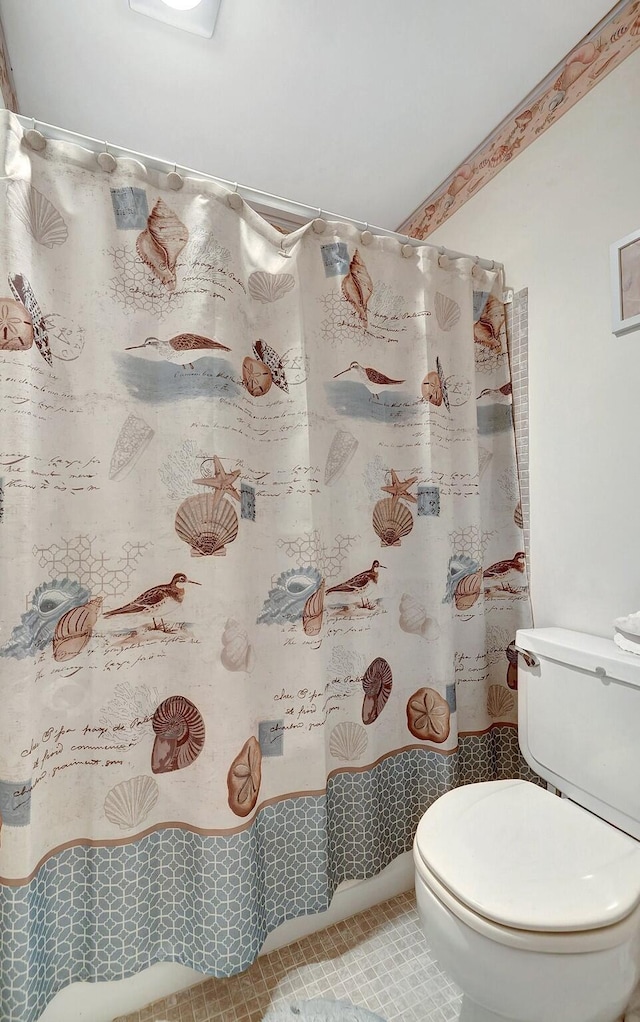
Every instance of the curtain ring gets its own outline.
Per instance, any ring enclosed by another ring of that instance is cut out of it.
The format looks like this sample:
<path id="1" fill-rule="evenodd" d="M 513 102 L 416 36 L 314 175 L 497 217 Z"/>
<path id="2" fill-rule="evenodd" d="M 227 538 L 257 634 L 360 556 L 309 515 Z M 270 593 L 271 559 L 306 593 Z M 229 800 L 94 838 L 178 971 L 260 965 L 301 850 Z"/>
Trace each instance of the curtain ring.
<path id="1" fill-rule="evenodd" d="M 34 151 L 41 151 L 45 149 L 46 145 L 46 138 L 36 127 L 35 118 L 32 118 L 32 128 L 25 131 L 23 138 L 26 145 Z"/>
<path id="2" fill-rule="evenodd" d="M 366 246 L 372 243 L 374 237 L 373 233 L 369 230 L 369 226 L 368 222 L 364 222 L 364 229 L 361 235 L 361 243 Z"/>
<path id="3" fill-rule="evenodd" d="M 113 173 L 117 166 L 117 162 L 113 155 L 109 153 L 107 140 L 104 141 L 104 151 L 98 154 L 96 158 L 99 166 L 106 173 Z"/>
<path id="4" fill-rule="evenodd" d="M 280 251 L 282 256 L 286 258 L 292 258 L 292 253 L 285 251 L 284 245 L 287 236 L 285 234 L 281 240 L 280 247 Z"/>
<path id="5" fill-rule="evenodd" d="M 169 188 L 176 191 L 182 189 L 184 182 L 184 178 L 177 171 L 177 166 L 174 162 L 174 171 L 167 174 L 167 184 Z"/>
<path id="6" fill-rule="evenodd" d="M 438 265 L 442 268 L 446 268 L 448 262 L 446 254 L 446 249 L 444 246 L 440 246 L 438 250 Z M 443 264 L 443 258 L 445 261 Z"/>
<path id="7" fill-rule="evenodd" d="M 318 217 L 312 221 L 312 226 L 315 233 L 320 235 L 325 233 L 326 229 L 326 222 L 322 216 L 322 210 L 319 206 L 317 209 L 318 213 Z"/>

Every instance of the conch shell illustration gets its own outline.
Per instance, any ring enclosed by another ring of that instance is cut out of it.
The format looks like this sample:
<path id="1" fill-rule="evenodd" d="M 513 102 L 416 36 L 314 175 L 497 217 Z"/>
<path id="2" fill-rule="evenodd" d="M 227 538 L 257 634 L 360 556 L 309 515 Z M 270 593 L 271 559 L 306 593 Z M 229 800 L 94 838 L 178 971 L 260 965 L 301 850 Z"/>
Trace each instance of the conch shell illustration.
<path id="1" fill-rule="evenodd" d="M 435 640 L 441 634 L 438 622 L 428 616 L 426 609 L 415 597 L 406 593 L 401 596 L 399 611 L 399 626 L 405 632 L 419 635 L 428 640 Z"/>
<path id="2" fill-rule="evenodd" d="M 14 628 L 11 636 L 6 644 L 0 648 L 0 655 L 22 659 L 44 649 L 53 638 L 58 623 L 66 612 L 87 603 L 91 595 L 88 589 L 76 581 L 66 578 L 43 582 L 32 595 L 30 609 L 23 614 L 19 625 Z"/>
<path id="3" fill-rule="evenodd" d="M 475 342 L 495 352 L 500 352 L 502 348 L 501 335 L 505 320 L 504 304 L 493 295 L 489 295 L 480 317 L 474 325 L 474 338 Z"/>
<path id="4" fill-rule="evenodd" d="M 378 501 L 374 507 L 372 521 L 374 529 L 380 539 L 382 547 L 400 546 L 402 538 L 409 534 L 413 528 L 413 516 L 404 503 L 396 497 L 390 497 Z"/>
<path id="5" fill-rule="evenodd" d="M 306 635 L 313 636 L 317 635 L 321 631 L 323 618 L 324 606 L 325 583 L 324 579 L 319 587 L 307 600 L 304 606 L 302 618 L 304 631 Z"/>
<path id="6" fill-rule="evenodd" d="M 254 654 L 246 632 L 241 626 L 239 622 L 230 618 L 226 623 L 222 636 L 221 662 L 226 669 L 233 672 L 240 671 L 247 672 L 251 670 L 254 664 Z"/>
<path id="7" fill-rule="evenodd" d="M 187 243 L 189 233 L 186 227 L 161 197 L 155 204 L 147 220 L 147 228 L 137 237 L 136 248 L 140 257 L 169 291 L 176 290 L 176 274 L 175 270 L 178 257 Z"/>
<path id="8" fill-rule="evenodd" d="M 247 740 L 229 768 L 227 779 L 229 808 L 238 816 L 243 817 L 248 816 L 255 806 L 258 798 L 261 781 L 261 772 L 262 754 L 260 746 L 256 738 L 252 736 Z"/>
<path id="9" fill-rule="evenodd" d="M 195 704 L 183 696 L 171 696 L 163 701 L 157 708 L 152 719 L 152 727 L 156 736 L 154 742 L 151 758 L 151 769 L 154 774 L 169 772 L 185 768 L 193 763 L 202 751 L 205 741 L 205 727 L 203 718 Z"/>
<path id="10" fill-rule="evenodd" d="M 350 302 L 364 325 L 367 325 L 367 306 L 373 292 L 373 282 L 361 257 L 357 248 L 350 263 L 349 271 L 343 279 L 342 284 L 342 293 L 346 300 Z"/>
<path id="11" fill-rule="evenodd" d="M 178 508 L 175 519 L 175 529 L 179 537 L 191 547 L 191 556 L 226 556 L 226 545 L 235 540 L 238 533 L 238 518 L 234 508 L 228 500 L 219 498 L 219 494 L 206 493 L 188 497 Z"/>
<path id="12" fill-rule="evenodd" d="M 60 618 L 56 626 L 53 638 L 53 656 L 56 661 L 61 662 L 71 659 L 80 653 L 87 645 L 91 637 L 93 628 L 97 620 L 103 600 L 98 597 L 81 606 L 69 610 Z"/>

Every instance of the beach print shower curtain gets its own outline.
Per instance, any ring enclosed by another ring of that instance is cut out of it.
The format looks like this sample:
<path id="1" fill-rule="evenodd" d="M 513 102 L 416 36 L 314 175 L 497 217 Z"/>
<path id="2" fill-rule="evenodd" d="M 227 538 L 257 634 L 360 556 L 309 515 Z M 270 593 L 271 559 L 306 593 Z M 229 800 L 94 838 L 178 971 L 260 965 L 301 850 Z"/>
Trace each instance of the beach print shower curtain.
<path id="1" fill-rule="evenodd" d="M 176 961 L 222 977 L 250 964 L 270 930 L 288 918 L 325 909 L 341 880 L 371 876 L 410 846 L 418 818 L 438 795 L 460 782 L 518 775 L 515 630 L 530 618 L 516 466 L 501 274 L 336 223 L 315 222 L 285 237 L 222 187 L 192 179 L 180 182 L 124 159 L 108 174 L 94 154 L 65 142 L 29 149 L 17 119 L 2 113 L 0 296 L 0 682 L 0 891 L 4 940 L 1 965 L 2 1022 L 34 1022 L 57 989 L 75 980 L 119 979 L 157 961 Z"/>

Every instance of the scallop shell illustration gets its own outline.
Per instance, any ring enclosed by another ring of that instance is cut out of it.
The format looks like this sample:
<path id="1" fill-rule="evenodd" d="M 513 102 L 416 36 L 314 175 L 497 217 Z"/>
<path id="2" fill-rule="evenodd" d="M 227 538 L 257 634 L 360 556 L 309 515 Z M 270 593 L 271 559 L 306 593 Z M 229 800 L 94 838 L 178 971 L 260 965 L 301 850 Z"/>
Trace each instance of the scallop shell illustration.
<path id="1" fill-rule="evenodd" d="M 481 592 L 483 576 L 482 569 L 472 574 L 466 576 L 457 583 L 454 596 L 455 605 L 458 610 L 469 610 L 476 602 Z"/>
<path id="2" fill-rule="evenodd" d="M 421 385 L 422 395 L 425 401 L 438 407 L 442 404 L 443 396 L 439 374 L 435 371 L 430 371 L 424 378 Z"/>
<path id="3" fill-rule="evenodd" d="M 321 574 L 317 569 L 311 566 L 305 566 L 287 570 L 276 579 L 270 591 L 256 622 L 268 624 L 299 621 L 303 615 L 305 606 L 312 595 L 321 588 L 323 581 Z"/>
<path id="4" fill-rule="evenodd" d="M 324 481 L 326 485 L 330 485 L 339 479 L 354 455 L 358 447 L 358 441 L 350 432 L 343 430 L 338 430 L 333 437 L 326 460 Z"/>
<path id="5" fill-rule="evenodd" d="M 264 304 L 272 303 L 282 298 L 295 287 L 295 281 L 293 276 L 289 274 L 272 274 L 265 271 L 257 271 L 249 275 L 248 282 L 248 291 L 252 298 Z"/>
<path id="6" fill-rule="evenodd" d="M 248 816 L 255 806 L 258 798 L 261 781 L 261 771 L 262 755 L 260 745 L 256 738 L 252 736 L 245 743 L 239 754 L 234 758 L 227 775 L 228 799 L 229 806 L 236 816 L 244 817 Z"/>
<path id="7" fill-rule="evenodd" d="M 32 320 L 34 341 L 44 360 L 51 366 L 53 364 L 45 319 L 28 279 L 23 274 L 16 274 L 8 277 L 9 286 L 16 300 L 23 304 Z"/>
<path id="8" fill-rule="evenodd" d="M 513 710 L 515 705 L 515 700 L 511 692 L 500 685 L 490 685 L 487 698 L 487 712 L 492 718 L 497 719 L 505 716 Z"/>
<path id="9" fill-rule="evenodd" d="M 238 517 L 230 501 L 209 492 L 188 497 L 178 508 L 175 518 L 175 529 L 179 537 L 191 547 L 191 556 L 226 556 L 226 545 L 234 541 L 238 533 Z"/>
<path id="10" fill-rule="evenodd" d="M 169 291 L 176 290 L 176 274 L 175 270 L 178 257 L 187 243 L 189 231 L 161 197 L 155 204 L 147 220 L 147 228 L 137 237 L 136 248 L 139 256 Z"/>
<path id="11" fill-rule="evenodd" d="M 27 350 L 32 346 L 34 337 L 33 326 L 31 317 L 22 303 L 11 298 L 0 298 L 0 350 L 22 351 Z"/>
<path id="12" fill-rule="evenodd" d="M 368 741 L 367 732 L 363 726 L 352 722 L 341 722 L 332 729 L 329 738 L 329 751 L 332 757 L 348 762 L 354 762 L 361 758 L 367 749 Z"/>
<path id="13" fill-rule="evenodd" d="M 9 207 L 15 216 L 22 222 L 36 242 L 50 249 L 57 245 L 61 245 L 68 239 L 68 231 L 66 223 L 57 209 L 48 199 L 26 181 L 14 181 L 9 183 L 7 190 L 7 199 Z"/>
<path id="14" fill-rule="evenodd" d="M 273 380 L 271 372 L 268 366 L 263 362 L 248 356 L 244 358 L 242 366 L 242 373 L 243 383 L 245 387 L 252 396 L 256 397 L 265 395 L 271 388 Z"/>
<path id="15" fill-rule="evenodd" d="M 362 720 L 365 725 L 369 725 L 377 719 L 384 708 L 391 692 L 393 681 L 392 672 L 389 664 L 384 658 L 378 657 L 371 662 L 367 668 L 362 679 L 362 686 L 365 693 L 362 710 Z"/>
<path id="16" fill-rule="evenodd" d="M 8 656 L 20 659 L 31 656 L 44 649 L 53 638 L 56 626 L 66 612 L 87 603 L 91 595 L 88 589 L 76 581 L 65 578 L 42 583 L 35 591 L 31 600 L 31 608 L 22 616 L 20 625 L 14 628 L 10 639 L 0 650 L 0 656 Z"/>
<path id="17" fill-rule="evenodd" d="M 305 634 L 311 636 L 318 635 L 322 627 L 324 607 L 325 581 L 323 580 L 320 586 L 307 600 L 304 606 L 302 615 L 303 627 Z"/>
<path id="18" fill-rule="evenodd" d="M 440 292 L 436 292 L 435 299 L 435 309 L 437 322 L 443 331 L 450 331 L 460 319 L 461 312 L 460 307 L 457 302 Z"/>
<path id="19" fill-rule="evenodd" d="M 193 763 L 202 751 L 205 741 L 205 727 L 203 718 L 195 704 L 183 696 L 171 696 L 163 701 L 154 712 L 152 719 L 152 728 L 156 735 L 151 756 L 151 769 L 154 774 L 169 772 L 185 768 Z"/>
<path id="20" fill-rule="evenodd" d="M 152 777 L 141 775 L 122 782 L 114 786 L 107 794 L 104 801 L 104 812 L 107 819 L 122 830 L 130 830 L 136 827 L 145 820 L 157 802 L 159 795 L 158 784 Z"/>
<path id="21" fill-rule="evenodd" d="M 115 481 L 126 477 L 138 460 L 154 436 L 154 430 L 147 424 L 145 420 L 131 413 L 123 424 L 116 441 L 112 455 L 109 472 L 109 478 Z"/>
<path id="22" fill-rule="evenodd" d="M 93 628 L 98 618 L 103 600 L 98 597 L 81 606 L 68 611 L 58 620 L 53 637 L 53 656 L 56 661 L 61 662 L 71 659 L 80 653 L 88 643 L 91 637 Z"/>
<path id="23" fill-rule="evenodd" d="M 233 672 L 239 671 L 248 672 L 253 668 L 255 657 L 246 632 L 235 619 L 228 619 L 222 635 L 222 641 L 221 662 L 226 669 Z"/>
<path id="24" fill-rule="evenodd" d="M 380 539 L 382 547 L 400 546 L 402 538 L 408 535 L 413 529 L 413 517 L 406 505 L 396 498 L 390 497 L 378 501 L 374 507 L 372 519 L 373 528 Z"/>
<path id="25" fill-rule="evenodd" d="M 253 349 L 256 357 L 264 363 L 270 371 L 273 382 L 287 394 L 289 390 L 282 360 L 275 350 L 263 340 L 259 339 L 253 344 Z"/>
<path id="26" fill-rule="evenodd" d="M 342 292 L 345 299 L 351 303 L 359 317 L 366 326 L 367 322 L 367 306 L 373 292 L 373 282 L 361 257 L 357 248 L 350 263 L 349 271 L 343 279 L 342 284 Z"/>
<path id="27" fill-rule="evenodd" d="M 401 596 L 399 611 L 399 624 L 401 629 L 408 633 L 419 635 L 431 641 L 439 637 L 440 629 L 437 621 L 429 617 L 423 605 L 413 595 L 405 593 Z"/>

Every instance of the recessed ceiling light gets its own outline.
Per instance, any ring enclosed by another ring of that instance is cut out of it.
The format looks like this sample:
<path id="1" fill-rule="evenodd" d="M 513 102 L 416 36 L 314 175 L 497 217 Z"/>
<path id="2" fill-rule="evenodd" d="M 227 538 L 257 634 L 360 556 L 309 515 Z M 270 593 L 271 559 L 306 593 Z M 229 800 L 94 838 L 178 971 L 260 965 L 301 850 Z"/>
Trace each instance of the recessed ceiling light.
<path id="1" fill-rule="evenodd" d="M 221 0 L 129 0 L 130 10 L 153 18 L 173 27 L 209 38 L 213 35 L 215 25 Z"/>

